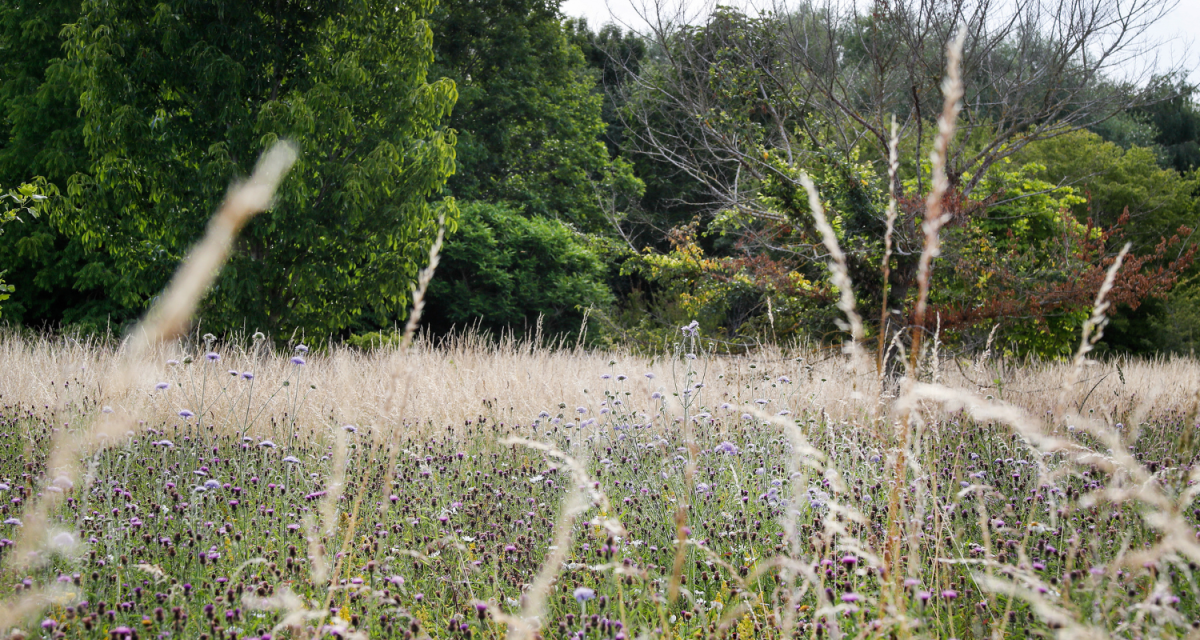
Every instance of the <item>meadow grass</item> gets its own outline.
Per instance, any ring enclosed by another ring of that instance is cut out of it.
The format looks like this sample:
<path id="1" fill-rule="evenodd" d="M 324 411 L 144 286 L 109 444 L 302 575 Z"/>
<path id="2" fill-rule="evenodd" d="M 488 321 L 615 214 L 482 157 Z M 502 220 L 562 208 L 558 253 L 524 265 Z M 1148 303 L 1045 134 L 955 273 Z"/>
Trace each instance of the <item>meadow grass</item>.
<path id="1" fill-rule="evenodd" d="M 771 349 L 740 358 L 710 355 L 702 339 L 682 333 L 676 350 L 655 357 L 551 348 L 465 336 L 436 345 L 419 339 L 410 350 L 275 352 L 265 341 L 223 344 L 196 339 L 147 353 L 128 387 L 107 386 L 123 359 L 117 349 L 52 338 L 0 338 L 2 437 L 9 452 L 0 463 L 8 597 L 37 592 L 49 608 L 22 624 L 29 635 L 94 638 L 128 635 L 199 638 L 349 636 L 412 637 L 504 636 L 519 616 L 548 554 L 559 552 L 535 627 L 542 637 L 792 637 L 907 635 L 918 637 L 1034 636 L 1069 630 L 1154 637 L 1187 635 L 1198 616 L 1192 557 L 1173 545 L 1161 513 L 1175 507 L 1194 543 L 1196 516 L 1188 510 L 1198 366 L 1190 359 L 1096 363 L 1065 393 L 1073 364 L 944 361 L 924 368 L 930 383 L 910 393 L 919 399 L 900 506 L 898 556 L 885 559 L 895 447 L 895 400 L 841 355 Z M 63 482 L 46 465 L 52 442 L 88 437 L 88 422 L 110 410 L 141 416 L 136 427 L 89 450 L 80 482 Z M 63 492 L 32 559 L 11 565 L 25 505 L 52 491 Z M 1041 442 L 997 418 L 969 414 L 995 405 L 1038 425 Z M 408 371 L 407 391 L 384 416 L 393 369 Z M 973 406 L 941 410 L 937 389 L 971 394 Z M 1145 501 L 1151 483 L 1165 501 Z M 573 524 L 555 534 L 570 506 Z M 543 443 L 551 455 L 512 439 Z"/>

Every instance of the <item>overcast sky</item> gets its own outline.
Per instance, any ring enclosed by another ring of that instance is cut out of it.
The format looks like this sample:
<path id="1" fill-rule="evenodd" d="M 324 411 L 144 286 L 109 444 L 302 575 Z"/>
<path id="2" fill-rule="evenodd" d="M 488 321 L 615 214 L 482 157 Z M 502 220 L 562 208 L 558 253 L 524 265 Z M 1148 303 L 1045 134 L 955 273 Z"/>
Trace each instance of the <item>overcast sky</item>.
<path id="1" fill-rule="evenodd" d="M 1151 27 L 1147 35 L 1147 41 L 1160 45 L 1159 57 L 1166 62 L 1182 63 L 1190 72 L 1191 82 L 1200 82 L 1200 0 L 1179 0 L 1175 7 L 1161 20 Z M 640 27 L 643 23 L 636 8 L 652 3 L 645 0 L 565 0 L 562 7 L 563 13 L 569 16 L 586 17 L 593 30 L 610 21 Z M 707 0 L 685 0 L 693 14 L 701 14 L 714 3 Z M 726 1 L 721 4 L 731 4 L 735 6 L 751 6 L 744 0 L 733 2 Z"/>

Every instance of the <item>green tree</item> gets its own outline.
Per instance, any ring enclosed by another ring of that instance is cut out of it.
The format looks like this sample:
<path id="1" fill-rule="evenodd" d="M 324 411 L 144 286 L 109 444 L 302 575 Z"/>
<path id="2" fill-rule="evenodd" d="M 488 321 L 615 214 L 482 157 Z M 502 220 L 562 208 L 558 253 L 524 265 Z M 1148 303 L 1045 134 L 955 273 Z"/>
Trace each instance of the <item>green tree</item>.
<path id="1" fill-rule="evenodd" d="M 1084 198 L 1071 205 L 1071 210 L 1081 222 L 1091 217 L 1100 225 L 1111 226 L 1127 211 L 1133 223 L 1127 236 L 1142 248 L 1154 246 L 1163 237 L 1169 237 L 1182 225 L 1194 225 L 1200 191 L 1200 174 L 1193 172 L 1182 174 L 1170 168 L 1162 168 L 1157 164 L 1154 150 L 1146 147 L 1132 147 L 1125 149 L 1089 131 L 1077 131 L 1060 137 L 1031 144 L 1017 156 L 1020 162 L 1042 165 L 1037 176 L 1055 186 L 1068 186 Z"/>
<path id="2" fill-rule="evenodd" d="M 87 0 L 64 32 L 72 90 L 78 98 L 88 164 L 68 179 L 66 203 L 52 214 L 58 230 L 88 251 L 79 275 L 102 282 L 104 296 L 120 309 L 139 310 L 161 288 L 222 197 L 230 180 L 248 172 L 260 151 L 281 136 L 295 139 L 303 157 L 281 189 L 275 209 L 255 220 L 243 233 L 235 254 L 205 302 L 201 318 L 213 331 L 245 327 L 283 334 L 299 329 L 318 334 L 342 332 L 354 324 L 397 314 L 408 299 L 408 284 L 423 260 L 441 206 L 430 202 L 454 170 L 454 135 L 442 125 L 457 97 L 453 81 L 426 81 L 432 57 L 432 33 L 425 19 L 433 5 L 425 0 L 389 3 L 361 0 L 327 2 L 190 0 L 169 5 L 150 1 L 114 3 Z"/>
<path id="3" fill-rule="evenodd" d="M 526 218 L 513 206 L 473 202 L 462 205 L 459 229 L 453 241 L 447 244 L 430 291 L 430 302 L 423 317 L 435 332 L 446 332 L 471 326 L 495 333 L 510 329 L 533 329 L 541 318 L 543 333 L 548 336 L 568 334 L 572 337 L 578 332 L 588 307 L 604 308 L 612 303 L 612 295 L 605 284 L 605 266 L 593 249 L 594 242 L 559 221 L 538 216 Z"/>
<path id="4" fill-rule="evenodd" d="M 1152 86 L 1156 100 L 1135 110 L 1136 115 L 1144 120 L 1155 133 L 1153 141 L 1161 151 L 1163 165 L 1184 173 L 1200 167 L 1200 110 L 1195 101 L 1197 87 L 1169 76 L 1156 79 Z"/>
<path id="5" fill-rule="evenodd" d="M 61 29 L 79 19 L 80 0 L 45 0 L 38 2 L 0 3 L 0 185 L 26 184 L 43 177 L 47 186 L 64 190 L 69 176 L 88 167 L 88 154 L 83 142 L 78 95 L 71 82 L 75 62 L 67 60 Z M 89 254 L 78 238 L 67 237 L 58 230 L 54 216 L 42 216 L 10 228 L 0 246 L 0 269 L 6 270 L 10 281 L 17 289 L 5 310 L 8 319 L 37 325 L 95 319 L 91 324 L 103 324 L 109 317 L 121 321 L 130 313 L 111 304 L 104 294 L 105 276 L 110 280 L 121 277 L 102 255 Z M 58 198 L 42 208 L 62 204 Z"/>
<path id="6" fill-rule="evenodd" d="M 439 5 L 432 19 L 436 56 L 434 70 L 454 80 L 459 88 L 459 103 L 449 122 L 459 133 L 458 154 L 460 168 L 448 187 L 459 199 L 515 202 L 526 214 L 565 220 L 588 232 L 606 229 L 629 195 L 635 196 L 642 188 L 625 161 L 612 157 L 603 140 L 606 131 L 596 74 L 589 68 L 559 10 L 560 0 L 447 0 Z M 614 193 L 619 195 L 614 207 L 601 204 Z"/>
<path id="7" fill-rule="evenodd" d="M 49 196 L 46 194 L 56 195 L 56 191 L 53 186 L 46 183 L 44 179 L 40 178 L 31 183 L 22 184 L 17 187 L 6 192 L 0 192 L 0 235 L 3 235 L 6 225 L 12 222 L 23 221 L 23 216 L 37 218 Z M 5 270 L 0 270 L 0 302 L 6 301 L 15 288 L 4 281 Z"/>
<path id="8" fill-rule="evenodd" d="M 0 8 L 0 184 L 20 184 L 40 175 L 53 183 L 65 183 L 66 177 L 82 169 L 85 159 L 78 115 L 78 95 L 71 86 L 71 64 L 66 58 L 60 33 L 64 25 L 74 23 L 79 17 L 80 0 L 45 0 L 31 3 L 4 3 Z"/>

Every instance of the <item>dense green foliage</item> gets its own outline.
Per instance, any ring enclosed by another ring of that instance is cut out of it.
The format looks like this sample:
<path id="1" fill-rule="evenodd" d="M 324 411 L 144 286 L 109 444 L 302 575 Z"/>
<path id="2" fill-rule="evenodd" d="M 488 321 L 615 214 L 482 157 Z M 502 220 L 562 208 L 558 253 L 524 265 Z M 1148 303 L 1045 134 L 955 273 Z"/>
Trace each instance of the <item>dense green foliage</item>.
<path id="1" fill-rule="evenodd" d="M 1195 102 L 1197 87 L 1185 82 L 1177 82 L 1172 76 L 1157 79 L 1153 87 L 1156 93 L 1155 101 L 1136 110 L 1132 116 L 1141 120 L 1153 136 L 1153 143 L 1158 149 L 1163 165 L 1181 172 L 1187 172 L 1200 167 L 1200 109 Z"/>
<path id="2" fill-rule="evenodd" d="M 574 337 L 580 332 L 585 313 L 590 307 L 607 308 L 612 302 L 612 295 L 605 284 L 606 272 L 593 243 L 560 221 L 537 216 L 525 218 L 512 206 L 474 202 L 460 204 L 461 217 L 458 231 L 443 253 L 436 277 L 430 289 L 425 318 L 434 332 L 445 333 L 455 326 L 460 329 L 471 327 L 495 334 L 511 329 L 518 332 L 534 330 L 538 325 L 544 335 Z"/>
<path id="3" fill-rule="evenodd" d="M 278 196 L 277 206 L 243 232 L 235 256 L 205 303 L 204 322 L 216 330 L 259 329 L 285 334 L 297 329 L 320 334 L 340 331 L 370 316 L 390 317 L 405 306 L 409 279 L 415 274 L 437 222 L 433 198 L 454 169 L 454 135 L 440 124 L 455 102 L 455 85 L 445 79 L 426 79 L 432 54 L 427 3 L 413 2 L 383 10 L 379 3 L 230 3 L 200 1 L 181 3 L 83 3 L 76 22 L 63 29 L 70 86 L 78 97 L 87 164 L 67 177 L 64 202 L 53 211 L 54 227 L 82 257 L 73 286 L 101 290 L 106 304 L 77 321 L 94 326 L 136 315 L 162 286 L 221 199 L 229 181 L 249 172 L 259 152 L 280 136 L 296 140 L 303 156 Z M 35 255 L 53 236 L 29 240 L 17 251 Z"/>
<path id="4" fill-rule="evenodd" d="M 491 0 L 487 2 L 448 0 L 441 3 L 433 19 L 436 55 L 434 71 L 454 80 L 459 88 L 459 102 L 449 122 L 460 134 L 458 145 L 460 169 L 449 184 L 449 191 L 461 199 L 514 202 L 528 215 L 560 219 L 592 232 L 606 229 L 617 211 L 605 206 L 602 193 L 636 194 L 641 187 L 624 158 L 612 158 L 602 139 L 607 129 L 601 115 L 601 95 L 595 92 L 596 76 L 587 66 L 579 48 L 571 42 L 558 8 L 559 0 Z"/>
<path id="5" fill-rule="evenodd" d="M 0 192 L 0 235 L 4 234 L 4 228 L 8 223 L 23 221 L 23 216 L 37 218 L 49 196 L 44 192 L 54 193 L 53 185 L 47 185 L 44 180 L 40 179 L 33 184 L 23 184 L 6 192 Z M 15 289 L 4 281 L 5 272 L 0 269 L 0 302 L 7 300 Z"/>

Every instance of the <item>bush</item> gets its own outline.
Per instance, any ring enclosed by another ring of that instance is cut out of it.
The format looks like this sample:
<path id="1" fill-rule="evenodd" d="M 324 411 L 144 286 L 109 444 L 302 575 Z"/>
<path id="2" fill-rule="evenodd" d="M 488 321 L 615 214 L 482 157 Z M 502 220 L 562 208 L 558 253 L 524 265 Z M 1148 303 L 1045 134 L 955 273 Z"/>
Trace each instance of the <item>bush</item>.
<path id="1" fill-rule="evenodd" d="M 518 332 L 532 330 L 541 315 L 544 335 L 566 334 L 577 335 L 588 307 L 608 307 L 614 296 L 604 283 L 605 271 L 602 261 L 589 245 L 591 240 L 559 221 L 538 217 L 525 218 L 511 205 L 480 202 L 462 203 L 458 231 L 447 241 L 437 273 L 430 287 L 425 318 L 431 329 L 439 333 L 473 324 L 483 331 L 498 332 L 510 329 Z"/>

